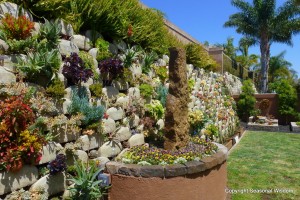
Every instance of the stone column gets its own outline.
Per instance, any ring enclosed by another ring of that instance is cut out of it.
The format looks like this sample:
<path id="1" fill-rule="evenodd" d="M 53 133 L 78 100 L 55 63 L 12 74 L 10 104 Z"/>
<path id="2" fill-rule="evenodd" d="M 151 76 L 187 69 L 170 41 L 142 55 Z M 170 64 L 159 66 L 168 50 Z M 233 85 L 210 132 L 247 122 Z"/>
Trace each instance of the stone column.
<path id="1" fill-rule="evenodd" d="M 179 149 L 186 146 L 189 141 L 189 136 L 188 109 L 189 97 L 187 76 L 186 61 L 186 55 L 184 49 L 174 47 L 169 49 L 170 53 L 169 74 L 169 93 L 167 97 L 166 107 L 165 122 L 165 137 L 164 148 L 168 150 Z"/>

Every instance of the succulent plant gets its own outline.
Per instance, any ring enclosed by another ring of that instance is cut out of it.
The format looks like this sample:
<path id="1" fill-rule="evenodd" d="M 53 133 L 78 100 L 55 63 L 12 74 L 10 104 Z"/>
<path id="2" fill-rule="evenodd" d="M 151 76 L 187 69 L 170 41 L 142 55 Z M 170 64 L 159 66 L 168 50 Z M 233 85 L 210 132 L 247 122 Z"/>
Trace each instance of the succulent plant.
<path id="1" fill-rule="evenodd" d="M 63 154 L 58 154 L 55 159 L 48 164 L 47 167 L 50 171 L 50 175 L 53 175 L 59 172 L 61 172 L 67 169 L 66 160 L 66 156 Z"/>

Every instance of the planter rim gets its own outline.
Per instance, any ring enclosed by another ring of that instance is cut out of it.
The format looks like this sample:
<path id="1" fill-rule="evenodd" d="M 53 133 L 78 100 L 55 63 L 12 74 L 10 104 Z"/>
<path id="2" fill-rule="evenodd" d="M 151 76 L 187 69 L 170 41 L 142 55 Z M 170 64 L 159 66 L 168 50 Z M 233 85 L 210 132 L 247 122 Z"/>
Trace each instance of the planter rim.
<path id="1" fill-rule="evenodd" d="M 119 162 L 111 161 L 106 163 L 106 168 L 108 172 L 112 175 L 120 175 L 149 178 L 152 177 L 159 177 L 163 178 L 181 176 L 194 174 L 202 172 L 210 169 L 225 162 L 228 155 L 228 151 L 226 147 L 221 144 L 215 143 L 218 147 L 218 151 L 214 154 L 210 156 L 204 158 L 199 161 L 190 161 L 186 163 L 182 164 L 176 164 L 163 166 L 161 165 L 157 165 L 143 166 L 135 164 L 126 164 Z"/>

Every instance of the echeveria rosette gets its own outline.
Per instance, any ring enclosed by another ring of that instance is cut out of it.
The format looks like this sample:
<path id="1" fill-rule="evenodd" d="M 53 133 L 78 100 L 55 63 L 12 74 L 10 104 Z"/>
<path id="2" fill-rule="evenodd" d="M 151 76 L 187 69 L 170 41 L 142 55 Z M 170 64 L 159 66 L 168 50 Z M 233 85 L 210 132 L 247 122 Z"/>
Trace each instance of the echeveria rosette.
<path id="1" fill-rule="evenodd" d="M 93 76 L 93 73 L 91 69 L 89 69 L 85 68 L 85 65 L 83 61 L 78 55 L 78 54 L 73 52 L 70 56 L 65 58 L 64 60 L 64 64 L 62 72 L 65 77 L 67 78 L 69 86 L 70 85 L 76 85 L 81 83 L 79 82 L 87 82 L 87 80 Z"/>
<path id="2" fill-rule="evenodd" d="M 113 80 L 119 77 L 123 74 L 124 70 L 123 64 L 121 60 L 119 59 L 114 58 L 110 58 L 99 62 L 98 66 L 101 74 L 107 77 L 102 77 L 105 78 L 108 80 Z"/>

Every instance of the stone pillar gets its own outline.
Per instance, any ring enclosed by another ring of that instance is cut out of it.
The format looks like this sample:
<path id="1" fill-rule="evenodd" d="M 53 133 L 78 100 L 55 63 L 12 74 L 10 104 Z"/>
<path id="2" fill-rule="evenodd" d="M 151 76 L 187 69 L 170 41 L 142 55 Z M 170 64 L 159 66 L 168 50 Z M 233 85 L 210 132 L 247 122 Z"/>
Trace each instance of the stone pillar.
<path id="1" fill-rule="evenodd" d="M 186 146 L 189 141 L 189 136 L 188 109 L 189 97 L 187 76 L 186 61 L 186 55 L 184 49 L 178 48 L 170 48 L 169 79 L 169 93 L 167 97 L 166 107 L 165 122 L 165 137 L 164 148 L 168 150 L 179 149 Z"/>

